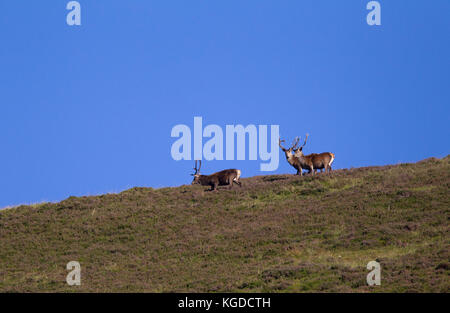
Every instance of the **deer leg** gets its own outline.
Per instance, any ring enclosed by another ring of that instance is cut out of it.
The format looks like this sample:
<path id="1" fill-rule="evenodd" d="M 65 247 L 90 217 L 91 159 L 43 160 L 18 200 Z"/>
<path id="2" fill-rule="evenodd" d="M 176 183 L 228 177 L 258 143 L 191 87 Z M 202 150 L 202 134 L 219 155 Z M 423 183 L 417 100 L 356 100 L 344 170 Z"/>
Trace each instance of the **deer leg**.
<path id="1" fill-rule="evenodd" d="M 228 179 L 229 190 L 230 189 L 232 189 L 233 185 L 233 180 L 235 179 Z"/>
<path id="2" fill-rule="evenodd" d="M 211 191 L 217 191 L 217 186 L 219 186 L 215 183 L 210 185 L 211 187 L 211 189 L 209 191 L 213 192 Z"/>
<path id="3" fill-rule="evenodd" d="M 310 171 L 314 177 L 315 172 L 314 168 L 312 165 L 310 168 Z"/>

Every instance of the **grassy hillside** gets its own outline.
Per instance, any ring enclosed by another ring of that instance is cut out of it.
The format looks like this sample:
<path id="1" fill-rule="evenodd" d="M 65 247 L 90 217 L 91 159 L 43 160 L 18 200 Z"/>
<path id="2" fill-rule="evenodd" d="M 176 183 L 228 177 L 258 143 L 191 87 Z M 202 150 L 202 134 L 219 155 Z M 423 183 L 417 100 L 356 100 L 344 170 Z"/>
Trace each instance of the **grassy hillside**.
<path id="1" fill-rule="evenodd" d="M 0 211 L 0 291 L 16 292 L 56 291 L 111 292 L 183 292 L 267 292 L 361 292 L 450 291 L 449 213 L 450 155 L 443 159 L 428 159 L 418 163 L 334 171 L 331 176 L 299 177 L 292 175 L 263 176 L 243 179 L 244 187 L 205 193 L 206 187 L 187 185 L 175 188 L 135 188 L 116 194 L 76 198 L 72 197 L 59 203 L 17 207 Z M 80 261 L 82 269 L 82 285 L 71 287 L 66 284 L 66 264 L 71 260 Z M 377 259 L 381 265 L 381 286 L 368 287 L 366 283 L 367 263 Z"/>

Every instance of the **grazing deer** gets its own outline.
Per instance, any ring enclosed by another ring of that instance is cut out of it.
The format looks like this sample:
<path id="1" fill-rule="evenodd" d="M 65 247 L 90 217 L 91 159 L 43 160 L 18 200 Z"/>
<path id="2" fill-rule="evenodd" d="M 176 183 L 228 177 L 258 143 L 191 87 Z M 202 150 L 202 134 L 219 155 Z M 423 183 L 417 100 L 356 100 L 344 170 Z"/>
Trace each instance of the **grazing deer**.
<path id="1" fill-rule="evenodd" d="M 332 170 L 331 166 L 335 158 L 334 154 L 329 152 L 325 152 L 318 154 L 314 153 L 309 155 L 304 155 L 302 149 L 306 144 L 309 134 L 306 134 L 305 140 L 302 146 L 294 150 L 294 154 L 296 159 L 298 159 L 300 164 L 303 169 L 308 169 L 310 173 L 314 174 L 319 168 L 320 170 L 325 169 L 325 172 L 329 172 Z"/>
<path id="2" fill-rule="evenodd" d="M 196 173 L 191 174 L 194 178 L 191 185 L 198 184 L 205 186 L 209 186 L 211 187 L 210 191 L 218 190 L 217 189 L 218 186 L 230 186 L 230 190 L 235 182 L 241 188 L 242 184 L 239 180 L 241 175 L 241 171 L 237 169 L 229 169 L 225 170 L 209 175 L 201 175 L 200 172 L 201 164 L 201 160 L 199 161 L 199 165 L 197 169 L 197 161 L 196 159 L 194 169 Z"/>
<path id="3" fill-rule="evenodd" d="M 279 141 L 279 145 L 280 147 L 283 151 L 285 153 L 286 159 L 290 165 L 294 167 L 297 171 L 296 175 L 300 175 L 302 172 L 302 167 L 300 162 L 298 158 L 296 158 L 294 153 L 293 152 L 294 150 L 297 146 L 300 139 L 296 137 L 292 145 L 289 149 L 284 148 L 281 144 L 281 143 L 286 141 L 281 139 L 280 137 Z"/>

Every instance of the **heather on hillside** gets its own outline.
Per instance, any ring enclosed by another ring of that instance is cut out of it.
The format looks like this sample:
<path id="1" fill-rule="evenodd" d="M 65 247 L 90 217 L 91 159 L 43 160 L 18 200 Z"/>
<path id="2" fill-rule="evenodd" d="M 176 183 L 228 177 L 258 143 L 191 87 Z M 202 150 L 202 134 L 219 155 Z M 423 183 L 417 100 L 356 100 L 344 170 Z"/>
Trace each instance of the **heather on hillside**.
<path id="1" fill-rule="evenodd" d="M 11 208 L 0 211 L 0 292 L 35 292 L 39 291 L 80 292 L 353 292 L 450 292 L 449 214 L 450 160 L 448 156 L 442 159 L 431 158 L 417 163 L 341 170 L 315 176 L 275 175 L 241 179 L 243 186 L 229 189 L 219 187 L 219 192 L 206 192 L 207 187 L 186 185 L 174 188 L 133 188 L 120 193 L 86 197 L 71 197 L 61 202 Z M 66 264 L 73 260 L 80 262 L 82 274 L 81 286 L 69 286 L 66 282 Z M 367 263 L 373 259 L 381 263 L 381 286 L 366 286 Z"/>

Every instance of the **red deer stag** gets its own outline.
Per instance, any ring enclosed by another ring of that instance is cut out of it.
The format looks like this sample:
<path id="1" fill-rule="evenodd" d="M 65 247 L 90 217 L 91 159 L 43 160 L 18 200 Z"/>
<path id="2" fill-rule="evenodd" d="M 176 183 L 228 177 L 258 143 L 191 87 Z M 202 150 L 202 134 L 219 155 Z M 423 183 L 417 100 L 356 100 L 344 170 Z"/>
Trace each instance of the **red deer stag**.
<path id="1" fill-rule="evenodd" d="M 211 187 L 210 191 L 218 190 L 217 189 L 218 186 L 230 186 L 230 190 L 235 182 L 241 188 L 242 184 L 239 180 L 242 172 L 238 169 L 229 169 L 225 170 L 209 175 L 201 175 L 200 172 L 201 164 L 201 160 L 199 161 L 199 165 L 197 169 L 197 161 L 196 159 L 194 169 L 196 173 L 191 174 L 194 178 L 191 185 L 198 184 L 205 186 L 209 186 Z"/>
<path id="2" fill-rule="evenodd" d="M 280 147 L 283 151 L 285 153 L 286 159 L 290 165 L 294 167 L 297 171 L 296 175 L 300 175 L 302 171 L 302 167 L 300 162 L 298 158 L 296 158 L 294 153 L 292 152 L 297 146 L 299 141 L 299 137 L 296 137 L 292 145 L 289 149 L 284 148 L 281 144 L 281 143 L 286 141 L 281 139 L 280 137 L 279 141 L 279 145 Z"/>
<path id="3" fill-rule="evenodd" d="M 302 168 L 307 170 L 314 175 L 319 168 L 320 170 L 325 169 L 325 172 L 329 172 L 332 170 L 331 166 L 335 158 L 335 154 L 328 152 L 324 152 L 319 154 L 313 153 L 308 155 L 304 155 L 302 149 L 306 144 L 309 134 L 306 134 L 305 140 L 302 146 L 296 149 L 294 149 L 295 157 L 299 162 Z"/>

